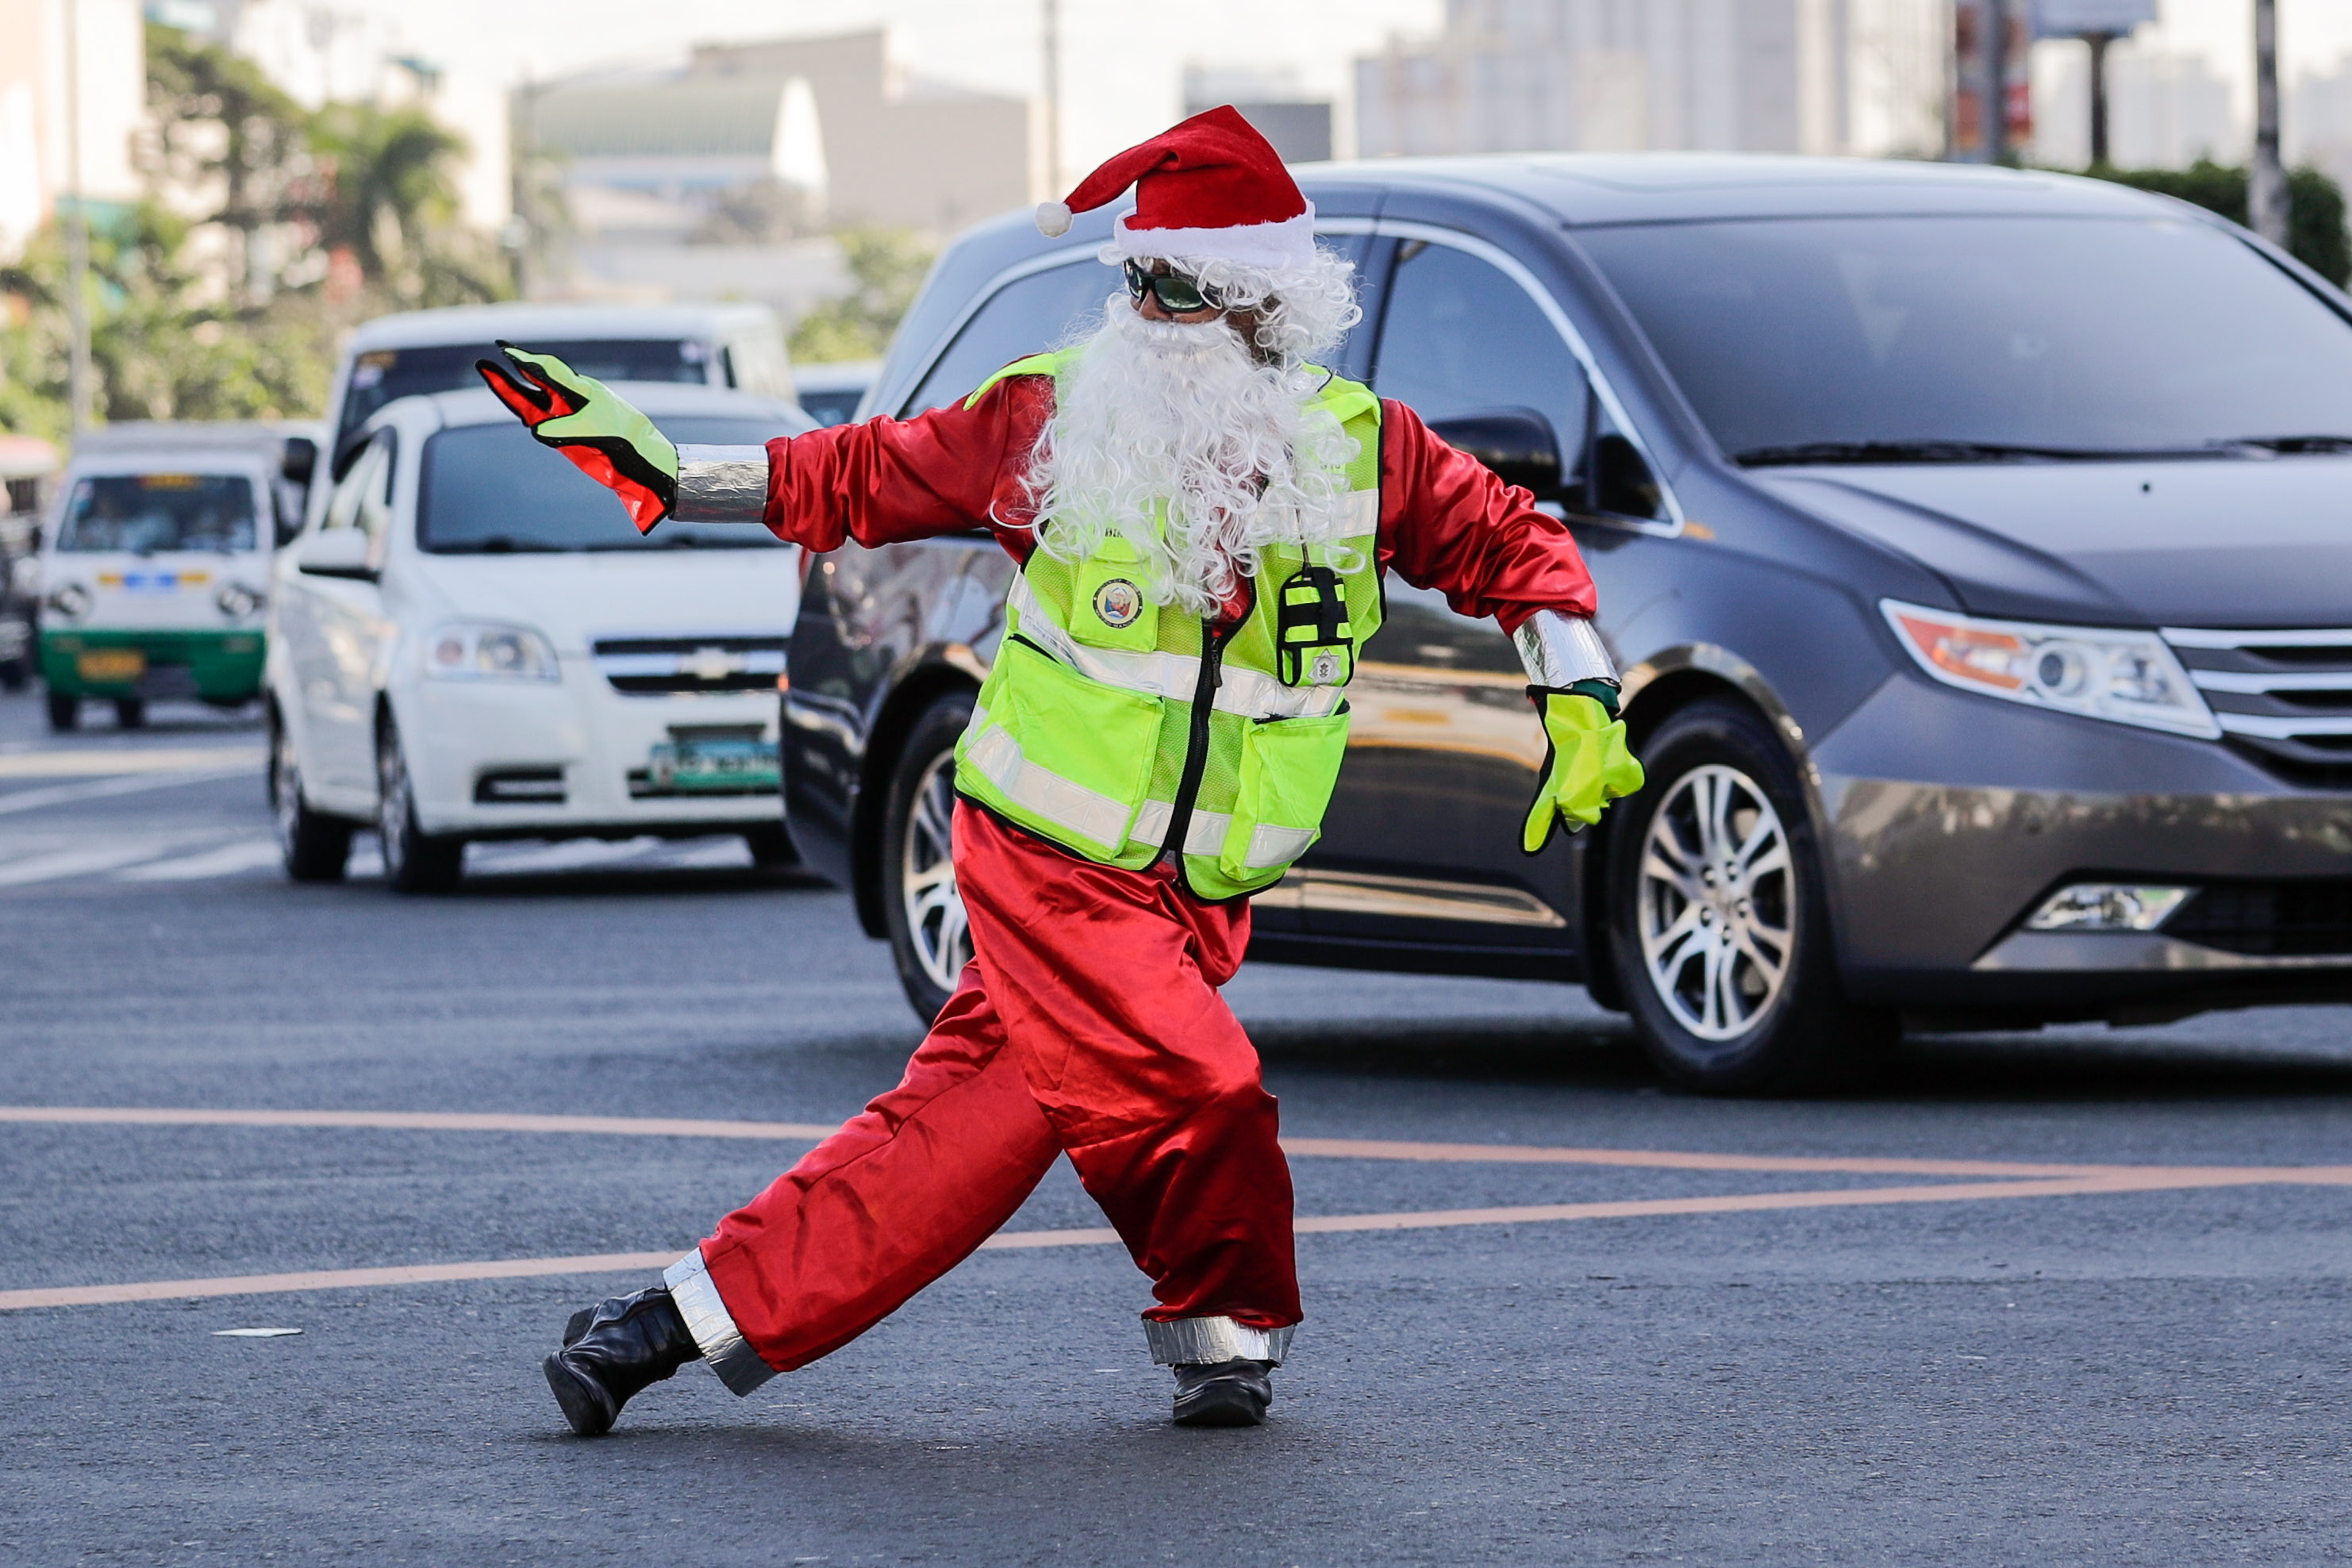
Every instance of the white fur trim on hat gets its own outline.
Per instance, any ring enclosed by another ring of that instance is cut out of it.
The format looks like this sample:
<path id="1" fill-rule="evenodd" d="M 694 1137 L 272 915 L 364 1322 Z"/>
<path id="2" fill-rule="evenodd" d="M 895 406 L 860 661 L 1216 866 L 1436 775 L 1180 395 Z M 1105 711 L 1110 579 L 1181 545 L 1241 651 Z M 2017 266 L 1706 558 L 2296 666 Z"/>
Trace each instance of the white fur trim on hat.
<path id="1" fill-rule="evenodd" d="M 1310 202 L 1306 211 L 1294 217 L 1276 222 L 1206 228 L 1129 228 L 1130 212 L 1115 223 L 1112 245 L 1119 255 L 1139 259 L 1230 260 L 1276 270 L 1301 268 L 1313 263 L 1315 209 Z"/>

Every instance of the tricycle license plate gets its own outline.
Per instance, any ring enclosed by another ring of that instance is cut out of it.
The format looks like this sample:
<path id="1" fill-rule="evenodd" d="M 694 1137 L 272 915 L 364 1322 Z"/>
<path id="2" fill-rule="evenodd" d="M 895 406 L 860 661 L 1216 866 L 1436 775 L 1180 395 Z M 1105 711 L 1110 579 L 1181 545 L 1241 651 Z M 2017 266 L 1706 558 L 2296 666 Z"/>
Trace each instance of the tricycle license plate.
<path id="1" fill-rule="evenodd" d="M 144 654 L 136 648 L 109 648 L 83 651 L 77 658 L 77 672 L 81 679 L 89 682 L 117 683 L 137 680 L 144 672 L 146 665 Z"/>

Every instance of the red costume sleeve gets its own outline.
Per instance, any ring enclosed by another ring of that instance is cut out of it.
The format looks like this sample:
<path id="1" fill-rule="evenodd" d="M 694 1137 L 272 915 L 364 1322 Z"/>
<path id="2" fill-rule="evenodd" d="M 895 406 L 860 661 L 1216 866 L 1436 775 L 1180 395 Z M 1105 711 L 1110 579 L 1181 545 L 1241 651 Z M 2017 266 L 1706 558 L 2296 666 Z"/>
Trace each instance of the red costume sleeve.
<path id="1" fill-rule="evenodd" d="M 1439 589 L 1456 612 L 1474 618 L 1496 618 L 1508 634 L 1539 609 L 1588 617 L 1596 611 L 1596 590 L 1567 525 L 1538 510 L 1527 489 L 1506 486 L 1491 470 L 1433 435 L 1411 409 L 1394 400 L 1382 400 L 1381 465 L 1381 506 L 1378 548 L 1381 563 L 1413 586 Z"/>
<path id="2" fill-rule="evenodd" d="M 969 409 L 961 401 L 905 420 L 877 418 L 769 441 L 769 489 L 763 521 L 778 538 L 818 552 L 837 549 L 848 539 L 867 546 L 920 539 L 975 528 L 989 528 L 1017 558 L 1025 558 L 1034 537 L 1020 526 L 1028 517 L 1019 481 L 1025 458 L 1052 408 L 1053 383 L 1047 375 L 1020 375 L 999 381 Z"/>

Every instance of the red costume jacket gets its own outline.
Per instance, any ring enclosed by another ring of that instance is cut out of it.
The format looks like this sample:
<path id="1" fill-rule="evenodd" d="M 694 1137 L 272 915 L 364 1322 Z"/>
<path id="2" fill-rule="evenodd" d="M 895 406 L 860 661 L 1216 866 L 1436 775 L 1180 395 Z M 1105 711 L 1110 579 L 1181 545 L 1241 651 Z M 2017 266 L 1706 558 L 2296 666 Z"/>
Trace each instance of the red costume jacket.
<path id="1" fill-rule="evenodd" d="M 1052 377 L 1034 374 L 1001 379 L 969 409 L 960 402 L 904 421 L 878 418 L 772 441 L 765 523 L 779 538 L 818 552 L 837 549 L 848 539 L 871 547 L 986 526 L 1016 561 L 1024 562 L 1034 542 L 1021 482 L 1029 455 L 1054 406 Z M 1377 558 L 1411 585 L 1441 591 L 1456 612 L 1475 618 L 1494 617 L 1510 633 L 1539 609 L 1589 617 L 1596 606 L 1594 587 L 1566 525 L 1537 510 L 1528 490 L 1504 485 L 1489 469 L 1435 437 L 1407 406 L 1383 399 Z"/>

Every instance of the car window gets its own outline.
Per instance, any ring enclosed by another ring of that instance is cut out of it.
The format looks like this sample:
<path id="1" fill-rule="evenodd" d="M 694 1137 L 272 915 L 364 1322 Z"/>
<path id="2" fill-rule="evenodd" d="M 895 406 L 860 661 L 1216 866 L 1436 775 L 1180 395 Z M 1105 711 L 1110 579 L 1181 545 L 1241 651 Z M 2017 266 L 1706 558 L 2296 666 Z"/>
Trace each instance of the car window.
<path id="1" fill-rule="evenodd" d="M 1118 285 L 1118 274 L 1091 256 L 1013 280 L 994 293 L 967 322 L 901 408 L 902 418 L 967 396 L 990 374 L 1016 360 L 1059 345 L 1080 334 L 1087 315 L 1099 310 Z"/>
<path id="2" fill-rule="evenodd" d="M 426 441 L 416 519 L 419 547 L 431 553 L 460 554 L 700 548 L 781 548 L 774 536 L 757 525 L 663 522 L 651 534 L 640 535 L 614 494 L 515 424 L 503 423 L 444 429 Z M 677 444 L 755 446 L 787 431 L 772 419 L 657 416 L 656 424 Z"/>
<path id="3" fill-rule="evenodd" d="M 226 552 L 253 550 L 256 537 L 256 503 L 252 482 L 240 476 L 155 473 L 134 475 L 86 476 L 77 480 L 68 501 L 57 544 L 58 552 Z"/>
<path id="4" fill-rule="evenodd" d="M 1545 416 L 1560 444 L 1564 473 L 1573 473 L 1583 441 L 1587 395 L 1582 370 L 1545 313 L 1517 282 L 1485 259 L 1450 246 L 1416 240 L 1401 245 L 1387 292 L 1374 377 L 1379 395 L 1403 402 L 1425 421 L 1515 408 L 1531 409 Z"/>
<path id="5" fill-rule="evenodd" d="M 1725 452 L 1759 454 L 1821 444 L 1973 443 L 2100 450 L 2181 450 L 2248 437 L 2352 436 L 2352 324 L 2241 240 L 2196 219 L 1915 216 L 1636 226 L 1579 234 Z"/>
<path id="6" fill-rule="evenodd" d="M 353 362 L 333 449 L 341 450 L 346 438 L 380 408 L 400 397 L 473 388 L 483 384 L 474 367 L 478 360 L 499 358 L 493 343 L 439 345 L 367 351 Z M 579 374 L 605 381 L 708 384 L 712 348 L 698 339 L 659 338 L 641 340 L 533 340 L 520 346 L 560 359 Z"/>
<path id="7" fill-rule="evenodd" d="M 381 521 L 387 489 L 393 445 L 392 432 L 380 432 L 352 462 L 331 491 L 321 530 L 363 527 L 373 535 Z"/>

